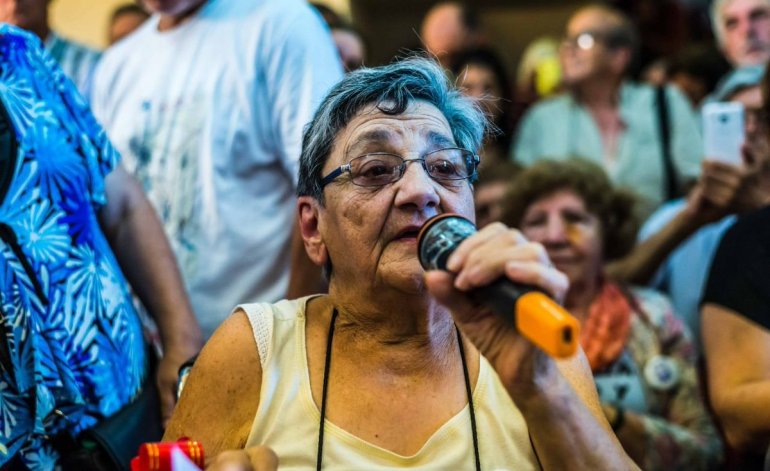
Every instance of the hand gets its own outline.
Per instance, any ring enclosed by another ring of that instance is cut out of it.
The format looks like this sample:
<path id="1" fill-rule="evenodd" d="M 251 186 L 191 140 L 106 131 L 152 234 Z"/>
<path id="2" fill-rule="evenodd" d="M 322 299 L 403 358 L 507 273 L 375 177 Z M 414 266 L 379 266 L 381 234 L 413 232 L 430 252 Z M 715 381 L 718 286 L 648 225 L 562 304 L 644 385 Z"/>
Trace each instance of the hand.
<path id="1" fill-rule="evenodd" d="M 278 458 L 274 452 L 269 448 L 264 446 L 259 446 L 238 450 L 225 451 L 217 455 L 210 464 L 206 467 L 206 471 L 275 471 L 278 467 Z"/>
<path id="2" fill-rule="evenodd" d="M 696 185 L 688 197 L 685 215 L 691 218 L 699 227 L 716 221 L 734 211 L 737 198 L 743 188 L 746 175 L 745 169 L 739 166 L 713 160 L 705 160 L 702 164 L 702 173 Z"/>
<path id="3" fill-rule="evenodd" d="M 486 308 L 475 303 L 466 294 L 474 288 L 486 285 L 502 276 L 517 282 L 538 287 L 558 301 L 564 298 L 568 288 L 568 281 L 566 276 L 553 268 L 542 245 L 528 242 L 518 231 L 510 229 L 499 223 L 493 223 L 464 241 L 448 260 L 447 267 L 452 273 L 440 271 L 426 272 L 425 281 L 429 292 L 441 303 L 449 308 L 458 326 L 468 338 L 490 362 L 514 398 L 529 396 L 535 383 L 542 386 L 555 378 L 556 372 L 552 360 L 517 333 L 512 324 Z"/>
<path id="4" fill-rule="evenodd" d="M 199 348 L 197 342 L 192 342 L 191 346 L 169 347 L 165 349 L 163 357 L 158 363 L 156 380 L 160 397 L 161 411 L 164 430 L 165 429 L 171 416 L 176 403 L 176 389 L 178 378 L 179 369 L 181 365 L 199 352 Z"/>

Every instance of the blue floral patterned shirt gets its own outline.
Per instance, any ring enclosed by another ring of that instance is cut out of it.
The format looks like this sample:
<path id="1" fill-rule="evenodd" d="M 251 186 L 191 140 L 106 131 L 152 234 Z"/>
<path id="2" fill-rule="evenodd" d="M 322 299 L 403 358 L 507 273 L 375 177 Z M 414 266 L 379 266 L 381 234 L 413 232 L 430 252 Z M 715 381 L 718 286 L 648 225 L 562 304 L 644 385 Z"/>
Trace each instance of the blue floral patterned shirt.
<path id="1" fill-rule="evenodd" d="M 3 330 L 0 342 L 0 467 L 17 454 L 30 470 L 56 469 L 58 456 L 48 439 L 62 433 L 76 434 L 118 411 L 137 394 L 146 371 L 143 333 L 126 282 L 98 222 L 98 211 L 106 201 L 104 178 L 117 164 L 119 158 L 82 98 L 35 36 L 8 25 L 0 25 L 0 92 L 2 120 L 0 146 L 0 326 Z"/>

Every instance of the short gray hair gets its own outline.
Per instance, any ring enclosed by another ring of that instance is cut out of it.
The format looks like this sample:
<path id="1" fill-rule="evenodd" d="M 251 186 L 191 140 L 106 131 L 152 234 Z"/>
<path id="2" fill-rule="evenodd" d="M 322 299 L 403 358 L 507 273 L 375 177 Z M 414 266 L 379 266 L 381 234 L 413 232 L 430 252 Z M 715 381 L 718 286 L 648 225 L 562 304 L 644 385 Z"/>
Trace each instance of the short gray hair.
<path id="1" fill-rule="evenodd" d="M 732 0 L 713 0 L 711 7 L 711 19 L 712 29 L 718 44 L 721 48 L 723 44 L 724 38 L 724 33 L 723 16 L 722 11 L 724 6 Z"/>
<path id="2" fill-rule="evenodd" d="M 723 10 L 726 5 L 734 0 L 713 0 L 711 8 L 711 18 L 712 28 L 718 45 L 722 48 L 724 41 L 724 31 Z M 770 0 L 765 0 L 765 3 L 770 7 Z"/>
<path id="3" fill-rule="evenodd" d="M 402 114 L 411 102 L 419 100 L 435 106 L 447 120 L 457 145 L 475 152 L 479 149 L 488 123 L 483 113 L 474 100 L 464 97 L 451 83 L 442 68 L 433 60 L 415 57 L 381 67 L 359 69 L 347 75 L 327 95 L 304 132 L 297 192 L 299 196 L 310 196 L 324 204 L 321 182 L 323 166 L 329 157 L 338 133 L 367 105 L 374 104 L 381 112 L 392 115 Z"/>

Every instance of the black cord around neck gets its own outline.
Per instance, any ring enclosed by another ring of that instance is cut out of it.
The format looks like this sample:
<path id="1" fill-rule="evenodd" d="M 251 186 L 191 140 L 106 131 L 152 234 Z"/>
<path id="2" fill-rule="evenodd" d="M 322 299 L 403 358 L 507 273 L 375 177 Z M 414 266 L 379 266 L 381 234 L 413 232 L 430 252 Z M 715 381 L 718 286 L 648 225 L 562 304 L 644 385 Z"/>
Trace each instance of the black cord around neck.
<path id="1" fill-rule="evenodd" d="M 325 419 L 327 400 L 328 386 L 328 382 L 330 374 L 331 356 L 335 326 L 338 313 L 336 307 L 333 311 L 330 323 L 327 339 L 325 361 L 323 380 L 319 432 L 317 455 L 317 471 L 322 469 L 323 446 L 324 440 Z"/>
<path id="2" fill-rule="evenodd" d="M 319 433 L 317 453 L 317 471 L 321 471 L 322 467 L 325 420 L 328 390 L 328 383 L 330 374 L 331 356 L 336 320 L 338 316 L 338 312 L 335 307 L 331 317 L 327 339 L 324 371 L 323 378 L 320 416 Z M 457 338 L 463 371 L 465 387 L 468 401 L 471 425 L 472 438 L 475 458 L 475 470 L 480 471 L 481 469 L 475 413 L 469 374 L 464 349 L 460 332 L 456 326 Z"/>
<path id="3" fill-rule="evenodd" d="M 477 471 L 481 470 L 477 431 L 475 413 L 475 409 L 472 395 L 472 391 L 465 353 L 461 335 L 459 329 L 456 325 L 456 330 L 459 349 L 463 369 L 464 379 L 468 401 L 473 445 L 475 458 L 475 467 Z"/>

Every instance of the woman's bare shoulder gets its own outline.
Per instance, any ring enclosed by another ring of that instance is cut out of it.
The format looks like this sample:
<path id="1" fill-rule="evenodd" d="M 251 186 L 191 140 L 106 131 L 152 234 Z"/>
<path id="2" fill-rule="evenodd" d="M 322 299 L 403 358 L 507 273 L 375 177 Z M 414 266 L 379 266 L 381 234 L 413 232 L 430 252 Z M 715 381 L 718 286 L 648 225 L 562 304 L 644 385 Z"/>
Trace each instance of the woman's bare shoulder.
<path id="1" fill-rule="evenodd" d="M 212 456 L 220 451 L 244 446 L 259 404 L 262 372 L 258 350 L 249 320 L 243 311 L 236 311 L 223 322 L 206 344 L 195 362 L 164 436 L 164 440 L 175 440 L 181 437 L 189 437 L 202 443 L 208 456 Z"/>

